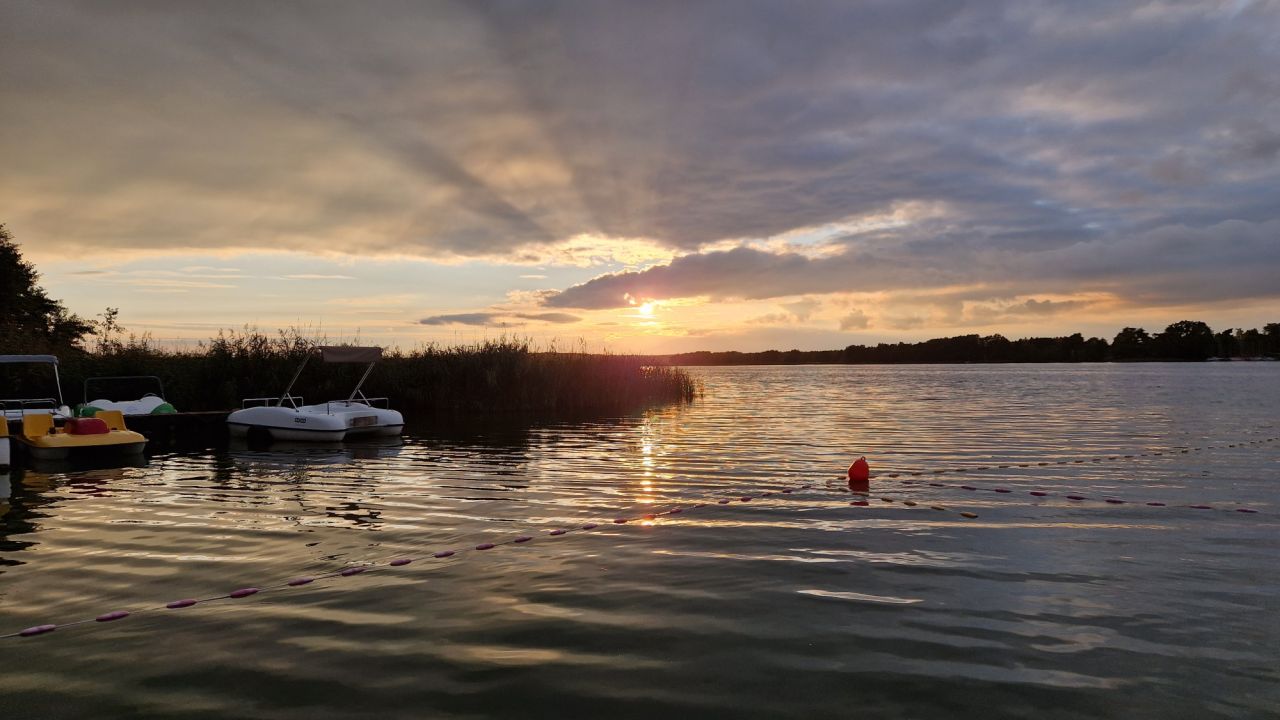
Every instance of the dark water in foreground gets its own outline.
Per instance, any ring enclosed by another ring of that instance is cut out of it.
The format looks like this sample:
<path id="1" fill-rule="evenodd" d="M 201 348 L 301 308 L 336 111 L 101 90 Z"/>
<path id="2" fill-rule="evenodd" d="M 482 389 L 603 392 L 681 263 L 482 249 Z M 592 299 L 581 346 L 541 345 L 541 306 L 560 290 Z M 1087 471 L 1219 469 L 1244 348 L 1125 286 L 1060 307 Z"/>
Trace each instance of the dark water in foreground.
<path id="1" fill-rule="evenodd" d="M 614 420 L 464 436 L 408 435 L 402 446 L 156 456 L 142 468 L 13 476 L 0 527 L 0 633 L 275 582 L 355 564 L 537 534 L 534 542 L 231 600 L 57 631 L 40 637 L 0 640 L 0 717 L 416 718 L 559 717 L 1260 718 L 1280 714 L 1280 443 L 1106 462 L 967 473 L 952 481 L 1015 489 L 1005 495 L 877 482 L 877 493 L 924 504 L 850 507 L 849 497 L 821 488 L 854 456 L 865 453 L 879 472 L 1064 459 L 1249 441 L 1280 435 L 1280 363 L 1208 365 L 700 368 L 707 396 L 693 405 Z M 548 529 L 797 482 L 818 479 L 820 489 L 554 539 Z M 1032 488 L 1163 502 L 1256 507 L 1258 514 L 1030 497 Z M 928 503 L 978 513 L 977 520 L 923 508 Z"/>

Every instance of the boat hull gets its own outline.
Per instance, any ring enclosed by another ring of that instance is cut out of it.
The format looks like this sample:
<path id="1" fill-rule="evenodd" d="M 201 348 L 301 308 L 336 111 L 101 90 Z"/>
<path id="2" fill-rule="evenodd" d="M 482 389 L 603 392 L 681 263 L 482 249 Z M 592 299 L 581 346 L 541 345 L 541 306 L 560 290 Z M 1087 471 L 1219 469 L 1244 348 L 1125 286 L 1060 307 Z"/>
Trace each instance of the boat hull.
<path id="1" fill-rule="evenodd" d="M 238 438 L 264 434 L 272 440 L 310 442 L 336 442 L 351 438 L 399 435 L 403 428 L 403 418 L 399 412 L 367 406 L 361 403 L 342 402 L 296 407 L 269 406 L 248 408 L 231 413 L 227 420 L 230 436 Z"/>
<path id="2" fill-rule="evenodd" d="M 94 435 L 85 435 L 81 436 L 62 434 L 33 437 L 21 437 L 17 438 L 26 453 L 32 458 L 39 460 L 65 460 L 74 458 L 131 455 L 141 454 L 144 450 L 147 439 L 138 433 L 126 430 Z"/>

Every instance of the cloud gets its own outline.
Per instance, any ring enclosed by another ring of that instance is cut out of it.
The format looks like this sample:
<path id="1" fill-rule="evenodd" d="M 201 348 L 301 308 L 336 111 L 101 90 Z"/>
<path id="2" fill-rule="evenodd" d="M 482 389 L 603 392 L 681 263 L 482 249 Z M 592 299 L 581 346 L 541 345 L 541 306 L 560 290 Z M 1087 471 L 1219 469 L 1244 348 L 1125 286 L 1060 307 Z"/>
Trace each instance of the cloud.
<path id="1" fill-rule="evenodd" d="M 854 309 L 849 313 L 842 317 L 839 324 L 840 330 L 844 331 L 858 329 L 866 329 L 870 324 L 870 318 L 862 310 Z"/>
<path id="2" fill-rule="evenodd" d="M 431 316 L 417 320 L 418 324 L 431 326 L 455 324 L 483 326 L 493 325 L 501 315 L 496 313 L 482 312 L 462 313 Z"/>
<path id="3" fill-rule="evenodd" d="M 730 250 L 680 256 L 668 264 L 642 270 L 607 274 L 546 297 L 542 302 L 550 307 L 598 309 L 628 306 L 630 297 L 638 301 L 705 296 L 714 299 L 763 299 L 805 294 L 881 289 L 926 279 L 935 284 L 954 274 L 941 269 L 918 270 L 892 266 L 871 254 L 863 255 L 850 251 L 828 258 L 814 258 L 793 252 L 773 253 L 742 246 Z"/>
<path id="4" fill-rule="evenodd" d="M 770 313 L 747 320 L 747 324 L 772 325 L 782 325 L 791 323 L 794 319 L 794 316 L 788 313 Z"/>
<path id="5" fill-rule="evenodd" d="M 780 306 L 798 321 L 807 321 L 814 311 L 821 307 L 821 302 L 810 298 L 806 298 L 801 300 L 788 303 L 784 303 Z"/>
<path id="6" fill-rule="evenodd" d="M 581 321 L 580 317 L 566 313 L 553 312 L 543 313 L 513 313 L 491 312 L 477 312 L 473 313 L 462 313 L 431 316 L 418 320 L 418 324 L 431 326 L 455 324 L 479 326 L 507 326 L 520 323 L 514 321 L 521 320 L 544 322 L 555 324 L 566 324 Z"/>
<path id="7" fill-rule="evenodd" d="M 862 243 L 839 254 L 816 258 L 789 252 L 774 253 L 743 247 L 725 251 L 683 255 L 668 263 L 641 270 L 606 274 L 541 298 L 548 307 L 598 309 L 627 306 L 629 297 L 640 301 L 700 297 L 716 300 L 767 299 L 806 294 L 939 290 L 956 287 L 998 288 L 1005 296 L 1049 292 L 1070 293 L 1107 292 L 1132 302 L 1173 304 L 1181 301 L 1280 297 L 1280 286 L 1273 281 L 1280 268 L 1280 220 L 1257 223 L 1233 220 L 1205 227 L 1161 226 L 1137 233 L 1101 235 L 1031 253 L 1014 248 L 929 233 L 927 228 L 883 242 Z"/>
<path id="8" fill-rule="evenodd" d="M 516 2 L 389 4 L 374 12 L 349 4 L 318 5 L 301 17 L 289 7 L 217 3 L 180 11 L 163 4 L 7 4 L 0 28 L 0 190 L 9 227 L 33 250 L 67 257 L 97 252 L 274 249 L 324 254 L 385 255 L 610 269 L 615 272 L 567 287 L 545 303 L 550 308 L 618 308 L 628 293 L 637 298 L 774 299 L 851 291 L 896 292 L 977 284 L 998 286 L 1004 297 L 1095 288 L 1137 305 L 1276 296 L 1280 124 L 1276 122 L 1279 4 L 958 2 L 947 0 L 860 3 L 814 0 L 801 12 L 777 3 L 731 0 L 667 4 Z"/>
<path id="9" fill-rule="evenodd" d="M 302 274 L 289 274 L 280 276 L 285 279 L 308 280 L 351 280 L 356 278 L 351 276 L 338 274 L 317 274 L 306 273 Z"/>
<path id="10" fill-rule="evenodd" d="M 581 318 L 572 314 L 564 313 L 551 312 L 549 313 L 528 313 L 530 314 L 518 313 L 513 316 L 522 319 L 539 321 L 560 324 L 565 324 L 579 322 Z"/>

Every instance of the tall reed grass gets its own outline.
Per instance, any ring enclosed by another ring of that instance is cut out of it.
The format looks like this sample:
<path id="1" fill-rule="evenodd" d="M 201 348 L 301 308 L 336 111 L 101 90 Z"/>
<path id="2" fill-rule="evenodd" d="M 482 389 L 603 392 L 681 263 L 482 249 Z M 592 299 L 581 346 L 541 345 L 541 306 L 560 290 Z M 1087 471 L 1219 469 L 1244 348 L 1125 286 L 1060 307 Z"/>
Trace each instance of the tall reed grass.
<path id="1" fill-rule="evenodd" d="M 651 361 L 635 356 L 535 350 L 527 340 L 503 338 L 466 346 L 446 347 L 431 345 L 408 351 L 388 350 L 363 387 L 367 397 L 388 396 L 392 407 L 414 413 L 460 413 L 489 415 L 541 413 L 628 413 L 653 404 L 690 401 L 700 391 L 691 377 L 679 368 L 651 365 Z M 248 328 L 242 331 L 225 331 L 193 350 L 169 350 L 158 347 L 146 336 L 100 338 L 93 350 L 62 356 L 64 387 L 69 403 L 81 400 L 80 382 L 89 376 L 156 375 L 164 381 L 167 399 L 181 411 L 238 409 L 244 397 L 279 396 L 304 358 L 315 346 L 328 344 L 325 338 L 314 338 L 295 328 L 270 335 Z M 310 403 L 348 397 L 365 366 L 322 364 L 313 358 L 293 389 Z"/>

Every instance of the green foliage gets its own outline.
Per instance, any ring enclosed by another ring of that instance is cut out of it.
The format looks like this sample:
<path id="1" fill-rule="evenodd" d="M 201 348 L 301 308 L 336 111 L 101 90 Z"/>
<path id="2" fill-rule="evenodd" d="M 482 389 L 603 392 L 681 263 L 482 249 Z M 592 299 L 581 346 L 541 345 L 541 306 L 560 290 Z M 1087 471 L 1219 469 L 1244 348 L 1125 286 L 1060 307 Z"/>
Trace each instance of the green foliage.
<path id="1" fill-rule="evenodd" d="M 76 350 L 86 335 L 93 333 L 93 325 L 68 311 L 60 302 L 50 298 L 38 284 L 39 276 L 32 264 L 24 260 L 20 251 L 5 226 L 0 223 L 0 335 L 4 340 L 4 351 L 14 353 L 66 352 Z"/>

